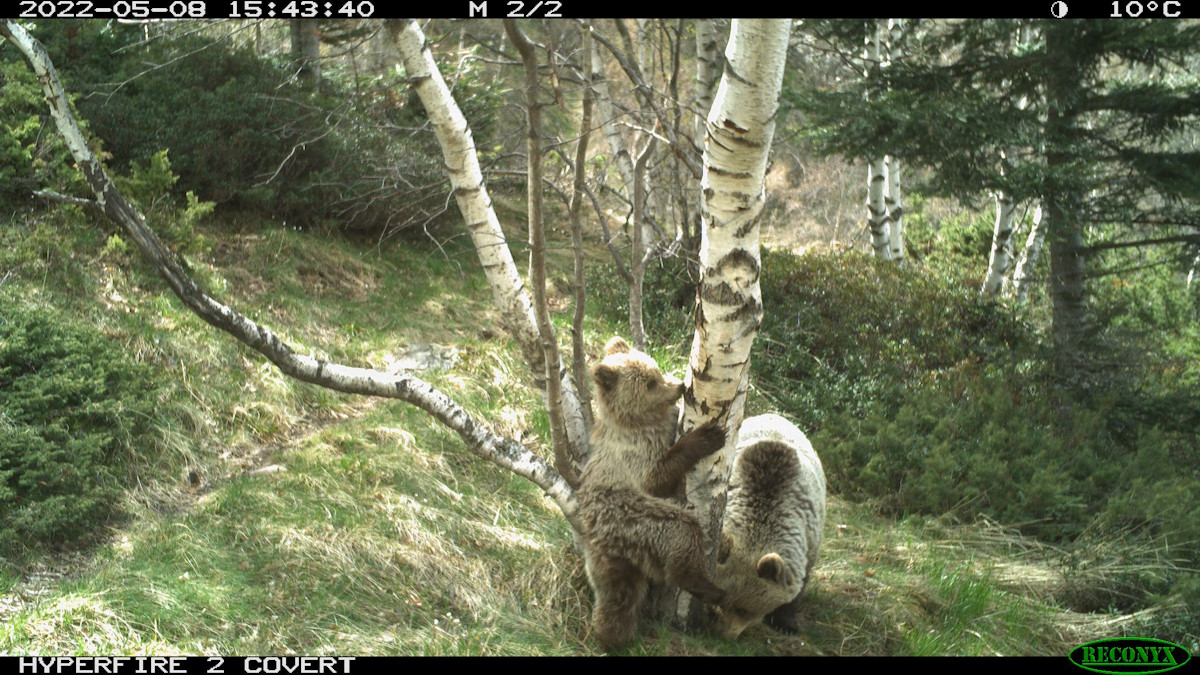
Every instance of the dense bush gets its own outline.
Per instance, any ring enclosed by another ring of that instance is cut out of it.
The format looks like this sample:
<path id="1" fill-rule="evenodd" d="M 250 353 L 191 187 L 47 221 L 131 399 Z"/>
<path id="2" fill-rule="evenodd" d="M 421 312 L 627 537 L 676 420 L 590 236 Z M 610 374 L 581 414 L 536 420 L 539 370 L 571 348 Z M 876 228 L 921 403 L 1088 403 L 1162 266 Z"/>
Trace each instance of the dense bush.
<path id="1" fill-rule="evenodd" d="M 759 389 L 811 431 L 822 427 L 828 414 L 863 416 L 876 403 L 890 410 L 907 398 L 910 388 L 928 376 L 970 361 L 1008 351 L 1029 341 L 1023 328 L 1000 308 L 979 303 L 974 293 L 975 285 L 957 275 L 914 265 L 901 269 L 858 252 L 813 252 L 802 256 L 766 250 L 763 260 L 762 292 L 765 314 L 751 365 Z"/>
<path id="2" fill-rule="evenodd" d="M 47 112 L 45 103 L 34 74 L 17 58 L 12 49 L 0 50 L 0 209 L 9 212 L 30 201 L 32 191 L 48 186 L 54 186 L 65 192 L 80 191 L 83 187 L 81 178 L 73 167 L 65 145 L 61 143 Z"/>
<path id="3" fill-rule="evenodd" d="M 1200 459 L 1195 430 L 1200 403 L 1178 385 L 1191 381 L 1194 363 L 1157 356 L 1159 367 L 1103 381 L 1109 386 L 1087 393 L 1057 385 L 1032 332 L 1012 319 L 1008 309 L 978 302 L 975 284 L 956 277 L 949 266 L 895 268 L 858 253 L 792 255 L 769 253 L 764 257 L 763 294 L 766 311 L 752 362 L 755 386 L 780 410 L 802 422 L 821 451 L 832 490 L 874 500 L 891 513 L 955 514 L 969 518 L 980 514 L 1056 541 L 1069 541 L 1089 529 L 1163 538 L 1184 555 L 1195 557 L 1200 548 Z M 1187 331 L 1171 330 L 1172 338 L 1158 338 L 1184 354 L 1200 345 Z"/>
<path id="4" fill-rule="evenodd" d="M 330 68 L 319 92 L 302 88 L 286 65 L 199 33 L 173 35 L 165 29 L 155 40 L 144 41 L 144 27 L 95 21 L 37 23 L 36 29 L 94 136 L 102 141 L 105 158 L 118 174 L 134 163 L 145 164 L 165 148 L 179 177 L 176 197 L 192 190 L 200 199 L 235 208 L 265 212 L 295 227 L 321 223 L 356 230 L 378 230 L 399 227 L 412 220 L 423 222 L 443 208 L 447 186 L 433 134 L 410 134 L 427 123 L 416 101 L 395 95 L 406 86 L 399 75 L 349 76 Z M 56 139 L 31 75 L 19 73 L 20 88 L 0 94 L 0 121 L 9 129 L 0 135 L 0 157 L 14 159 L 0 179 L 0 198 L 28 198 L 28 189 L 54 183 L 32 173 L 33 138 Z M 458 74 L 455 93 L 474 128 L 476 141 L 485 148 L 499 108 L 500 85 L 468 60 Z M 9 50 L 2 65 L 18 71 L 26 67 Z"/>
<path id="5" fill-rule="evenodd" d="M 28 307 L 12 298 L 1 298 L 6 308 L 0 319 L 0 550 L 67 546 L 85 538 L 119 512 L 120 463 L 137 443 L 144 442 L 154 406 L 155 387 L 146 369 L 130 361 L 111 337 L 64 321 L 61 315 Z"/>

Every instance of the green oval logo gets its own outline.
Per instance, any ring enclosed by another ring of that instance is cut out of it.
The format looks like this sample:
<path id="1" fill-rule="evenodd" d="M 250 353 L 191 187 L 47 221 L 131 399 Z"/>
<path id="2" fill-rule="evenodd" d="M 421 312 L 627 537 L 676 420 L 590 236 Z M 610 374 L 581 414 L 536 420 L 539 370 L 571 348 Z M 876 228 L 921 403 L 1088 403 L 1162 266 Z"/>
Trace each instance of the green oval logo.
<path id="1" fill-rule="evenodd" d="M 1070 661 L 1083 669 L 1108 675 L 1151 675 L 1165 672 L 1181 667 L 1189 661 L 1191 656 L 1187 650 L 1178 644 L 1153 638 L 1124 637 L 1097 640 L 1080 645 L 1069 653 Z"/>

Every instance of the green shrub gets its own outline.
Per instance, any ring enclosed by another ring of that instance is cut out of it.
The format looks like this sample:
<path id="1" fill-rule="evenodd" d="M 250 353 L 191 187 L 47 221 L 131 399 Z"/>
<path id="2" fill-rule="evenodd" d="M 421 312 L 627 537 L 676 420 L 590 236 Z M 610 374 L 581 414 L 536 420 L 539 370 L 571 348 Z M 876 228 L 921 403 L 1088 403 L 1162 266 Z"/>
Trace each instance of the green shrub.
<path id="1" fill-rule="evenodd" d="M 447 188 L 440 153 L 432 134 L 396 133 L 397 128 L 420 128 L 428 124 L 418 103 L 395 96 L 406 85 L 396 73 L 371 77 L 343 74 L 330 68 L 318 92 L 299 86 L 290 67 L 210 36 L 163 30 L 156 40 L 145 41 L 142 27 L 91 21 L 40 22 L 34 31 L 46 46 L 69 90 L 78 93 L 77 109 L 103 144 L 113 167 L 144 166 L 160 151 L 167 148 L 179 180 L 176 196 L 192 190 L 201 199 L 238 209 L 265 212 L 295 228 L 332 222 L 345 229 L 378 230 L 397 227 L 417 217 L 442 211 Z M 454 93 L 472 125 L 476 142 L 485 149 L 500 106 L 500 82 L 481 71 L 478 61 L 465 60 Z M 10 146 L 0 135 L 0 157 Z"/>
<path id="2" fill-rule="evenodd" d="M 1173 325 L 1182 315 L 1179 310 L 1145 314 L 1144 325 L 1173 326 L 1155 334 L 1164 346 L 1154 364 L 1087 396 L 1057 387 L 1033 333 L 1011 317 L 1003 306 L 979 303 L 975 283 L 956 273 L 953 265 L 909 265 L 901 269 L 859 253 L 809 253 L 802 256 L 766 251 L 762 279 L 765 314 L 751 362 L 755 389 L 807 431 L 821 454 L 833 491 L 873 501 L 890 513 L 957 514 L 971 519 L 979 514 L 1055 541 L 1069 541 L 1093 526 L 1104 532 L 1163 538 L 1185 555 L 1196 556 L 1200 547 L 1200 444 L 1196 443 L 1197 404 L 1192 384 L 1196 366 L 1183 356 L 1200 352 L 1191 332 Z"/>
<path id="3" fill-rule="evenodd" d="M 763 258 L 762 294 L 765 312 L 751 365 L 757 386 L 782 410 L 788 410 L 807 430 L 819 429 L 830 412 L 864 417 L 872 404 L 889 411 L 905 399 L 909 388 L 934 373 L 1028 343 L 1024 328 L 999 308 L 978 303 L 974 284 L 953 273 L 914 265 L 901 269 L 860 252 L 811 252 L 802 256 L 766 249 Z"/>
<path id="4" fill-rule="evenodd" d="M 67 546 L 80 542 L 119 513 L 121 462 L 129 457 L 136 444 L 144 441 L 154 405 L 155 385 L 144 367 L 130 361 L 110 337 L 64 320 L 63 316 L 26 306 L 10 298 L 3 298 L 6 310 L 0 321 L 0 550 Z"/>
<path id="5" fill-rule="evenodd" d="M 75 169 L 66 147 L 60 140 L 34 75 L 12 49 L 0 51 L 0 207 L 7 212 L 33 203 L 32 191 L 50 186 L 62 192 L 86 194 L 81 177 Z"/>
<path id="6" fill-rule="evenodd" d="M 135 161 L 131 163 L 129 176 L 118 176 L 115 180 L 119 189 L 138 206 L 150 221 L 151 228 L 165 240 L 175 252 L 183 254 L 209 253 L 213 242 L 196 230 L 196 225 L 212 213 L 216 206 L 214 202 L 202 202 L 190 189 L 185 196 L 185 205 L 181 208 L 176 205 L 176 200 L 171 193 L 172 186 L 179 180 L 179 176 L 174 173 L 166 149 L 156 153 L 143 165 Z"/>

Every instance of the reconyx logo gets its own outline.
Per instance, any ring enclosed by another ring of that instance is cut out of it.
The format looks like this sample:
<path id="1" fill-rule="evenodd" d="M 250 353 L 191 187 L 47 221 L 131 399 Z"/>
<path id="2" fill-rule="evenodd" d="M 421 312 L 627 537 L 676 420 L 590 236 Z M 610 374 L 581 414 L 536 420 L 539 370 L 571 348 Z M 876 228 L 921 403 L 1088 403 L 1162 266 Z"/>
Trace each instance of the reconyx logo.
<path id="1" fill-rule="evenodd" d="M 1180 667 L 1190 660 L 1190 654 L 1181 646 L 1167 641 L 1148 638 L 1125 637 L 1104 639 L 1083 644 L 1070 652 L 1069 659 L 1075 664 L 1087 670 L 1108 675 L 1149 675 L 1166 672 Z"/>

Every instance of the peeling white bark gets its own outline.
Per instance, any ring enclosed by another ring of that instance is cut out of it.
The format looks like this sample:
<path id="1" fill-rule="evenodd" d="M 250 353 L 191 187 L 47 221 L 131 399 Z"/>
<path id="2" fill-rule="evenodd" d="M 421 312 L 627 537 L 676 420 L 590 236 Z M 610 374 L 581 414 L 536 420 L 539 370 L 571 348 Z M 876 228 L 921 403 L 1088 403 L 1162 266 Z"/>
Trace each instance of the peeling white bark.
<path id="1" fill-rule="evenodd" d="M 475 421 L 462 407 L 426 382 L 414 376 L 340 365 L 297 353 L 272 332 L 206 294 L 176 262 L 172 254 L 146 225 L 144 217 L 120 194 L 89 147 L 74 117 L 60 81 L 44 47 L 15 22 L 7 19 L 0 26 L 0 33 L 20 51 L 35 73 L 59 131 L 104 213 L 122 229 L 186 306 L 211 325 L 226 332 L 266 357 L 286 374 L 300 380 L 342 392 L 399 399 L 423 409 L 457 433 L 471 452 L 537 484 L 553 499 L 576 529 L 578 504 L 570 486 L 550 465 L 519 443 L 497 435 Z"/>
<path id="2" fill-rule="evenodd" d="M 686 431 L 709 419 L 720 419 L 729 431 L 726 447 L 709 461 L 702 462 L 688 479 L 688 497 L 714 545 L 719 532 L 730 468 L 730 456 L 743 415 L 750 351 L 762 317 L 759 228 L 765 198 L 764 180 L 791 28 L 789 20 L 734 20 L 726 53 L 726 65 L 708 121 L 702 192 L 703 226 L 700 250 L 700 291 L 695 320 L 696 328 L 685 385 L 682 430 Z M 692 612 L 687 597 L 678 606 L 681 618 Z"/>
<path id="3" fill-rule="evenodd" d="M 470 128 L 451 95 L 437 68 L 422 32 L 414 20 L 400 24 L 389 24 L 397 43 L 406 72 L 432 123 L 441 147 L 454 195 L 506 326 L 518 343 L 541 389 L 546 392 L 546 358 L 531 300 L 518 271 L 483 181 Z M 577 393 L 567 370 L 559 360 L 556 370 L 559 374 L 567 438 L 572 448 L 587 448 L 586 428 Z"/>
<path id="4" fill-rule="evenodd" d="M 1011 265 L 1013 250 L 1013 217 L 1016 207 L 1015 201 L 1010 193 L 999 190 L 996 195 L 996 217 L 987 273 L 980 291 L 982 297 L 986 299 L 993 298 L 1001 291 L 1004 279 Z M 1004 165 L 1002 172 L 1011 172 L 1010 149 L 1003 154 L 1002 161 Z"/>
<path id="5" fill-rule="evenodd" d="M 1012 276 L 1008 287 L 1005 291 L 1005 296 L 1013 299 L 1016 304 L 1024 304 L 1027 300 L 1031 282 L 1033 270 L 1036 265 L 1044 239 L 1045 233 L 1042 208 L 1039 204 L 1035 210 L 1029 234 Z"/>
<path id="6" fill-rule="evenodd" d="M 876 257 L 885 260 L 891 260 L 891 253 L 888 214 L 885 198 L 888 178 L 885 157 L 882 152 L 875 158 L 868 159 L 868 192 L 867 199 L 869 228 L 871 245 Z M 864 52 L 864 77 L 869 77 L 880 69 L 881 63 L 883 20 L 876 22 L 875 30 L 868 35 Z"/>
<path id="7" fill-rule="evenodd" d="M 901 265 L 905 256 L 905 251 L 903 221 L 903 208 L 900 175 L 900 159 L 889 155 L 886 159 L 886 169 L 888 186 L 885 200 L 888 222 L 888 236 L 889 254 L 887 258 Z"/>

